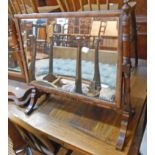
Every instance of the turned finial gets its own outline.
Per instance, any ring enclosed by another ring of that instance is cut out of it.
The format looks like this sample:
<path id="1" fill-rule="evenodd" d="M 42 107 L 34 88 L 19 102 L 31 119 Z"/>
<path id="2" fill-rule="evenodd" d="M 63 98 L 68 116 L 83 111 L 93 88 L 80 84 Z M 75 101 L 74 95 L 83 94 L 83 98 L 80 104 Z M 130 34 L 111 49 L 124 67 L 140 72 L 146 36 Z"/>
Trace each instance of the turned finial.
<path id="1" fill-rule="evenodd" d="M 123 4 L 122 9 L 125 14 L 128 14 L 130 10 L 130 6 L 128 2 L 130 1 L 128 0 L 123 0 Z"/>

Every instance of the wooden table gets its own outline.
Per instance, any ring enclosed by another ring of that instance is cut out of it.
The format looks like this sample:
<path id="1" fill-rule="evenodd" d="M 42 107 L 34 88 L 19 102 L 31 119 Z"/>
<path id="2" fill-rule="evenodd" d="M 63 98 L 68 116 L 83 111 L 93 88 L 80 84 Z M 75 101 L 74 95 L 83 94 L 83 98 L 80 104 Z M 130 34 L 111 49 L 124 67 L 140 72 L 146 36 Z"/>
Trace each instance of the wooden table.
<path id="1" fill-rule="evenodd" d="M 86 154 L 101 155 L 120 155 L 131 154 L 133 146 L 132 144 L 135 140 L 136 130 L 141 118 L 142 112 L 144 108 L 146 96 L 147 95 L 146 88 L 147 84 L 146 75 L 146 61 L 140 61 L 139 66 L 132 76 L 131 85 L 131 101 L 133 106 L 135 107 L 136 113 L 130 121 L 125 144 L 123 151 L 119 151 L 115 149 L 116 142 L 119 134 L 120 126 L 121 116 L 112 111 L 103 109 L 93 106 L 79 103 L 63 102 L 59 99 L 55 99 L 50 96 L 49 100 L 42 104 L 38 110 L 37 110 L 29 116 L 24 114 L 24 109 L 18 107 L 11 102 L 9 102 L 9 111 L 8 116 L 10 120 L 19 125 L 25 128 L 31 132 L 40 133 L 44 135 L 48 138 L 60 144 L 67 149 L 71 149 L 84 155 Z"/>

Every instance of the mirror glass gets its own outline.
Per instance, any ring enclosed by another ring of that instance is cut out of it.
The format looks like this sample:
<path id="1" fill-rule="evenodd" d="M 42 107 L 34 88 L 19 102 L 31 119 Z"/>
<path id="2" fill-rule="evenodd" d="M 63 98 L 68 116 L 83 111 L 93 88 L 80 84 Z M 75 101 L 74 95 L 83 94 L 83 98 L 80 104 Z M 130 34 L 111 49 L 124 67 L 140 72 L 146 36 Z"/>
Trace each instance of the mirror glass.
<path id="1" fill-rule="evenodd" d="M 19 62 L 19 58 L 18 60 L 19 57 L 17 52 L 16 51 L 12 51 L 14 50 L 10 48 L 8 50 L 8 70 L 11 71 L 19 73 L 21 73 L 21 68 Z"/>
<path id="2" fill-rule="evenodd" d="M 10 18 L 9 17 L 8 24 L 8 67 L 9 71 L 17 72 L 21 73 L 21 68 L 20 64 L 21 58 L 21 53 L 19 51 L 19 45 L 17 39 L 18 41 L 17 36 L 17 34 L 14 21 Z"/>
<path id="3" fill-rule="evenodd" d="M 20 22 L 21 35 L 23 40 L 24 50 L 26 54 L 30 77 L 31 81 L 36 80 L 45 82 L 52 87 L 65 91 L 65 92 L 78 93 L 91 97 L 93 97 L 113 104 L 115 100 L 116 92 L 117 70 L 118 48 L 118 31 L 119 23 L 117 18 L 95 17 L 71 17 L 69 18 L 57 18 L 21 19 Z"/>

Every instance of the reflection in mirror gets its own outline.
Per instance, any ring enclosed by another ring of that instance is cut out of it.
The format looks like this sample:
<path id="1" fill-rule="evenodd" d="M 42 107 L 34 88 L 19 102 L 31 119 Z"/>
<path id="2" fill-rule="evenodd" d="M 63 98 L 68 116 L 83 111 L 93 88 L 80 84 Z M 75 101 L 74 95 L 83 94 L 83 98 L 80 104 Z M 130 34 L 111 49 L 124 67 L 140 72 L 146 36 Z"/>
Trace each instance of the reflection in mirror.
<path id="1" fill-rule="evenodd" d="M 17 59 L 18 57 L 17 52 L 12 50 L 10 47 L 8 50 L 8 67 L 9 71 L 17 72 L 21 72 L 21 68 L 19 64 L 19 60 L 18 62 L 19 59 Z"/>
<path id="2" fill-rule="evenodd" d="M 117 67 L 118 49 L 118 23 L 119 23 L 117 18 L 95 17 L 91 17 L 79 18 L 75 17 L 73 18 L 59 18 L 37 19 L 21 19 L 20 24 L 24 47 L 27 59 L 31 81 L 36 80 L 41 82 L 45 82 L 47 85 L 67 92 L 78 93 L 83 94 L 90 97 L 94 97 L 114 104 L 116 93 Z"/>
<path id="3" fill-rule="evenodd" d="M 8 23 L 9 23 L 8 30 L 8 67 L 9 71 L 17 72 L 21 72 L 20 59 L 21 61 L 21 53 L 19 51 L 19 45 L 17 40 L 18 40 L 17 38 L 15 24 L 14 22 L 10 17 Z"/>

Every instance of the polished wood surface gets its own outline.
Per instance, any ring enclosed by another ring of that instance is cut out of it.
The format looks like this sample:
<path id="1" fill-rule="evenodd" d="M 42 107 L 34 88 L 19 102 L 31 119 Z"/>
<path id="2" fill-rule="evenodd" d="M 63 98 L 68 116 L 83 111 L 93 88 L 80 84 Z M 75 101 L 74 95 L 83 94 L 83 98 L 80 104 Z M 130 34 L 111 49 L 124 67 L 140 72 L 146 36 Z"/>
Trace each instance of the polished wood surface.
<path id="1" fill-rule="evenodd" d="M 139 58 L 146 59 L 147 59 L 147 16 L 144 16 L 140 15 L 136 17 L 137 25 L 137 29 L 138 37 L 137 39 L 138 43 L 138 54 Z"/>
<path id="2" fill-rule="evenodd" d="M 136 15 L 142 15 L 146 16 L 147 14 L 147 0 L 136 0 L 137 4 L 138 4 L 136 8 Z"/>
<path id="3" fill-rule="evenodd" d="M 146 95 L 146 62 L 140 60 L 139 66 L 132 76 L 131 81 L 131 100 L 132 104 L 135 108 L 136 113 L 130 120 L 126 139 L 125 144 L 123 151 L 119 151 L 115 149 L 115 145 L 119 132 L 121 118 L 121 115 L 117 114 L 113 111 L 104 110 L 90 105 L 79 103 L 75 103 L 67 101 L 62 104 L 62 100 L 50 97 L 42 106 L 30 116 L 26 116 L 23 109 L 16 106 L 11 102 L 9 102 L 9 119 L 28 130 L 29 131 L 42 134 L 64 146 L 65 148 L 73 150 L 80 152 L 84 154 L 91 154 L 100 155 L 104 154 L 111 155 L 111 154 L 120 155 L 128 154 L 131 147 L 132 142 L 134 138 L 135 132 L 144 106 Z"/>

